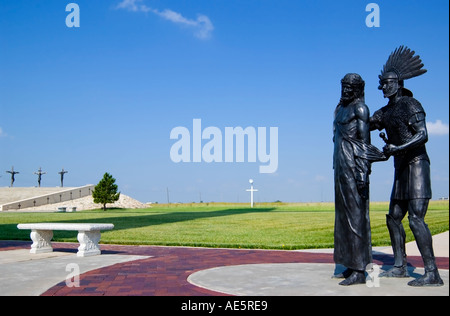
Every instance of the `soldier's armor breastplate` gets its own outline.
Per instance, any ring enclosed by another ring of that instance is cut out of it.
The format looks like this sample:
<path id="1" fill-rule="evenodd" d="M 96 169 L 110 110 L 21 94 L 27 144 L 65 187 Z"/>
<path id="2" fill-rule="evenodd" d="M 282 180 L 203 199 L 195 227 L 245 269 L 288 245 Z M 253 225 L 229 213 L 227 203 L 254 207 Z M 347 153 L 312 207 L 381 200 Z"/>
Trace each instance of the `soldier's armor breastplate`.
<path id="1" fill-rule="evenodd" d="M 416 134 L 410 123 L 410 119 L 415 115 L 421 113 L 425 114 L 424 110 L 419 102 L 413 98 L 409 97 L 402 97 L 397 103 L 388 105 L 384 108 L 382 122 L 384 126 L 390 143 L 394 145 L 399 146 L 409 142 L 411 138 Z M 430 161 L 427 154 L 425 145 L 423 145 L 409 150 L 394 157 L 395 168 L 400 168 L 412 162 L 423 159 Z"/>

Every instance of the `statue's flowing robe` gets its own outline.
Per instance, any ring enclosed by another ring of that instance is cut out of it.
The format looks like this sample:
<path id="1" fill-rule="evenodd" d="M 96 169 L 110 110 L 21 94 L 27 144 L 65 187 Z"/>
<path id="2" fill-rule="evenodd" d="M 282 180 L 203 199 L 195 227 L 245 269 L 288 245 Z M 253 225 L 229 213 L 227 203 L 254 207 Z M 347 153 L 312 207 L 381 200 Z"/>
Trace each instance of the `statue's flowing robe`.
<path id="1" fill-rule="evenodd" d="M 357 181 L 364 180 L 368 187 L 370 170 L 372 161 L 386 160 L 383 153 L 373 146 L 357 139 L 357 119 L 347 122 L 348 118 L 342 117 L 346 115 L 338 109 L 335 116 L 334 127 L 334 152 L 333 161 L 335 184 L 335 207 L 334 258 L 335 262 L 353 270 L 364 271 L 368 264 L 372 262 L 371 234 L 369 212 L 369 199 L 368 194 L 364 197 L 358 192 Z"/>

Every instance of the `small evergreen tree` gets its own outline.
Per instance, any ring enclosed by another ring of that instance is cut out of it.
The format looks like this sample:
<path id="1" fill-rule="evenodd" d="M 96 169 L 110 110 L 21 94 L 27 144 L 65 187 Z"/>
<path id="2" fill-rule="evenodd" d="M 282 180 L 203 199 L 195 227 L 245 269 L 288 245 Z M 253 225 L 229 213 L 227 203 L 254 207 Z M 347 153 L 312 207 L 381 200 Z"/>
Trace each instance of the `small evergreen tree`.
<path id="1" fill-rule="evenodd" d="M 92 194 L 94 203 L 103 204 L 103 210 L 106 211 L 106 203 L 113 203 L 119 200 L 120 194 L 121 192 L 117 193 L 118 187 L 115 183 L 116 180 L 108 173 L 105 173 L 102 180 L 96 185 Z"/>

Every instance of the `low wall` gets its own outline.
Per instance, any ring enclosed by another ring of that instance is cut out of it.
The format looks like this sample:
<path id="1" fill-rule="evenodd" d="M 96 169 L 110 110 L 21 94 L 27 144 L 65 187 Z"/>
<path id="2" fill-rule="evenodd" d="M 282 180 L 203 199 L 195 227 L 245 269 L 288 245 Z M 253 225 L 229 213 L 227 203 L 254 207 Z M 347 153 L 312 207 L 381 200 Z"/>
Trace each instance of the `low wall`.
<path id="1" fill-rule="evenodd" d="M 24 199 L 4 204 L 0 206 L 0 211 L 15 210 L 19 210 L 24 208 L 35 207 L 69 201 L 84 197 L 92 194 L 92 193 L 96 185 L 86 185 L 86 186 L 62 190 L 57 192 L 47 194 L 31 198 Z"/>

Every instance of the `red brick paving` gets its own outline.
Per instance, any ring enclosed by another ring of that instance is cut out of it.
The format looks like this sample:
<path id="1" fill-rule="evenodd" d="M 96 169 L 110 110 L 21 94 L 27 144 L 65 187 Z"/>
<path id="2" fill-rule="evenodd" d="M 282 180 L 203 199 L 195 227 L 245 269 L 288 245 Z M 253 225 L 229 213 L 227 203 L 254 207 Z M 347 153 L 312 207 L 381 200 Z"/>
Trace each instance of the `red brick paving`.
<path id="1" fill-rule="evenodd" d="M 194 286 L 187 281 L 188 276 L 197 271 L 222 266 L 246 264 L 279 263 L 333 263 L 333 254 L 299 252 L 293 251 L 195 248 L 175 247 L 143 246 L 101 245 L 103 254 L 111 254 L 153 256 L 151 258 L 122 263 L 98 269 L 80 275 L 80 287 L 67 288 L 64 281 L 47 290 L 42 296 L 226 296 L 223 294 Z M 29 243 L 0 241 L 0 251 L 31 247 Z M 51 243 L 56 251 L 76 251 L 78 244 L 70 243 Z M 374 262 L 381 265 L 391 265 L 393 260 L 391 255 L 374 255 Z M 408 260 L 409 264 L 416 267 L 423 267 L 422 258 L 410 256 Z M 449 269 L 449 258 L 437 258 L 438 267 L 442 269 Z"/>

